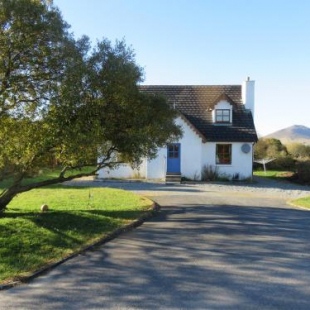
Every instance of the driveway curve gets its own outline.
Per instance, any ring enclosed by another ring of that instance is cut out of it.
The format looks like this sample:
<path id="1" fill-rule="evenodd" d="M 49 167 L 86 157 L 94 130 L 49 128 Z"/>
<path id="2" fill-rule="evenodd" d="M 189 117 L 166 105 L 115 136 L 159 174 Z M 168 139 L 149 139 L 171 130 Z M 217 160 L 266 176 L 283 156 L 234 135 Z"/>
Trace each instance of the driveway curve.
<path id="1" fill-rule="evenodd" d="M 89 185 L 125 188 L 150 197 L 161 205 L 162 209 L 158 216 L 148 221 L 138 228 L 92 251 L 87 252 L 74 258 L 28 284 L 0 292 L 0 309 L 310 309 L 310 211 L 294 208 L 285 203 L 288 199 L 310 194 L 309 187 L 295 187 L 287 183 L 277 183 L 258 180 L 252 184 L 234 184 L 228 183 L 199 185 L 195 184 L 168 186 L 161 184 L 129 182 L 94 182 L 83 180 L 78 183 L 83 186 Z"/>

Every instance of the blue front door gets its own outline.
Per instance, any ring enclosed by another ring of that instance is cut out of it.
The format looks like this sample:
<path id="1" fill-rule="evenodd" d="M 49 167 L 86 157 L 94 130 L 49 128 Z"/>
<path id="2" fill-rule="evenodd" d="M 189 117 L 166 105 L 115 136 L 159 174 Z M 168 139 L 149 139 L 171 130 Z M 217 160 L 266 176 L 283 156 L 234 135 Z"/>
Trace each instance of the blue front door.
<path id="1" fill-rule="evenodd" d="M 167 149 L 167 172 L 174 173 L 180 173 L 180 143 L 171 143 L 173 144 L 168 144 Z"/>

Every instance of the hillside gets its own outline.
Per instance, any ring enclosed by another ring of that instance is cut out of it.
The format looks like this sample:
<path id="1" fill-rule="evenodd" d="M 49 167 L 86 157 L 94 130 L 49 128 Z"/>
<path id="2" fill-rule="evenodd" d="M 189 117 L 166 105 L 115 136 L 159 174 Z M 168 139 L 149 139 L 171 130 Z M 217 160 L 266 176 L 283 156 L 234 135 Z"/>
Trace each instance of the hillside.
<path id="1" fill-rule="evenodd" d="M 283 144 L 294 143 L 303 143 L 309 145 L 310 145 L 310 128 L 300 125 L 293 125 L 295 126 L 288 127 L 265 136 L 262 138 L 274 138 L 280 140 Z"/>

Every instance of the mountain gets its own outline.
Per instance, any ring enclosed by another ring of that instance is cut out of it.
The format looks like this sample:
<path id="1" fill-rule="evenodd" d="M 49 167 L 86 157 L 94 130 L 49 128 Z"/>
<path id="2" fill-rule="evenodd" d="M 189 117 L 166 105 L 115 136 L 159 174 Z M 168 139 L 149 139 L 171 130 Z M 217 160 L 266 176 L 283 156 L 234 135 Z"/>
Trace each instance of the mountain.
<path id="1" fill-rule="evenodd" d="M 293 126 L 280 130 L 265 136 L 262 138 L 274 138 L 280 140 L 283 144 L 294 143 L 303 143 L 309 145 L 310 145 L 310 128 L 300 125 L 293 125 Z"/>

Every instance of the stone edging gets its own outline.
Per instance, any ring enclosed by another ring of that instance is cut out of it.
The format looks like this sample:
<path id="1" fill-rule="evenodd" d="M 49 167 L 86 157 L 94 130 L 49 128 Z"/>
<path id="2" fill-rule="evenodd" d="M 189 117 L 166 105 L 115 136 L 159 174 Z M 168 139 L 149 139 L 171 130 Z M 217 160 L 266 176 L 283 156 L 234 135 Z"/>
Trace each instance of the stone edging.
<path id="1" fill-rule="evenodd" d="M 117 229 L 94 243 L 81 248 L 81 249 L 76 252 L 65 257 L 60 260 L 53 263 L 47 265 L 42 268 L 37 270 L 28 276 L 20 277 L 20 279 L 6 284 L 0 285 L 0 291 L 3 290 L 9 289 L 18 285 L 29 282 L 35 278 L 42 275 L 46 273 L 65 262 L 89 250 L 93 250 L 97 247 L 106 243 L 116 238 L 124 233 L 132 230 L 140 226 L 147 220 L 157 215 L 160 210 L 160 206 L 154 202 L 152 206 L 148 211 L 148 212 L 132 222 Z"/>

